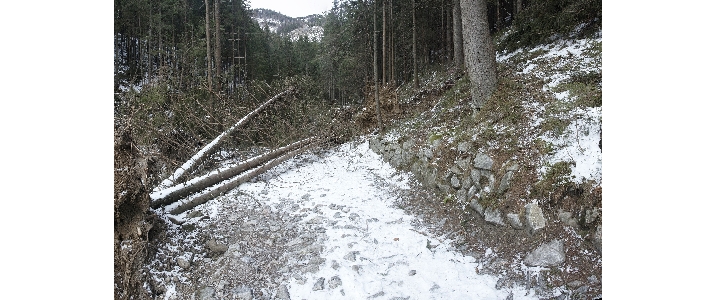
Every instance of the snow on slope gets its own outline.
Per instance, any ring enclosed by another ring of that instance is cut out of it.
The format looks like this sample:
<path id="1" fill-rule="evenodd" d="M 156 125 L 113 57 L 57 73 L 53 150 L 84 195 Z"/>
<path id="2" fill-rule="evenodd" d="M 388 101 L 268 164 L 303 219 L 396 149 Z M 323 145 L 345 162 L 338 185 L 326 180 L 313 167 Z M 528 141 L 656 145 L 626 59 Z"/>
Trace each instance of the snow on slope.
<path id="1" fill-rule="evenodd" d="M 575 40 L 559 40 L 552 43 L 535 47 L 529 50 L 525 49 L 520 49 L 510 53 L 498 53 L 497 61 L 504 62 L 513 60 L 517 65 L 520 73 L 541 78 L 545 82 L 543 90 L 552 93 L 557 100 L 567 103 L 575 101 L 575 96 L 568 91 L 560 87 L 561 82 L 566 84 L 573 74 L 601 73 L 602 67 L 601 53 L 597 55 L 589 53 L 600 47 L 602 40 L 602 34 L 600 30 L 595 37 Z M 545 174 L 548 169 L 548 165 L 563 161 L 573 163 L 571 167 L 572 180 L 577 183 L 592 180 L 599 186 L 602 180 L 602 151 L 598 146 L 601 138 L 602 106 L 597 107 L 576 107 L 567 113 L 566 118 L 572 120 L 564 132 L 559 136 L 544 134 L 538 138 L 550 143 L 556 148 L 556 152 L 545 158 L 545 163 L 540 169 L 541 174 Z M 535 103 L 525 103 L 527 110 L 536 112 L 533 126 L 538 126 L 545 120 L 544 109 Z M 527 60 L 523 56 L 533 57 Z"/>

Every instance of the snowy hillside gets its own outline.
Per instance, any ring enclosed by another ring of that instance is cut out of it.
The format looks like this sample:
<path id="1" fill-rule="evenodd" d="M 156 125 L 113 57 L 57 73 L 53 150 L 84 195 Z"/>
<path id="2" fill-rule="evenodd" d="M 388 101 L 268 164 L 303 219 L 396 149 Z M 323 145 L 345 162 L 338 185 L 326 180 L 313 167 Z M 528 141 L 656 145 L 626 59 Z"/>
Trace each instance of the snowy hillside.
<path id="1" fill-rule="evenodd" d="M 310 41 L 319 42 L 323 36 L 323 16 L 319 15 L 313 15 L 296 18 L 289 17 L 273 10 L 265 9 L 252 9 L 252 18 L 259 24 L 260 28 L 267 28 L 271 32 L 288 36 L 292 41 L 296 41 L 303 37 L 307 37 Z"/>

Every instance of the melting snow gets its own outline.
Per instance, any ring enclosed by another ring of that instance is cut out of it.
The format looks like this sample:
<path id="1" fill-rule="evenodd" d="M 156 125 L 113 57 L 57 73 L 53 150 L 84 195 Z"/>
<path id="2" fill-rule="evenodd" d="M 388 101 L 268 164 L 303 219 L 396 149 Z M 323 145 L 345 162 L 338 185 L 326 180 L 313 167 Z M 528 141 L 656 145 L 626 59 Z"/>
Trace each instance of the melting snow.
<path id="1" fill-rule="evenodd" d="M 414 299 L 504 299 L 512 292 L 514 299 L 536 299 L 532 291 L 528 292 L 522 288 L 496 289 L 497 276 L 477 275 L 475 258 L 464 256 L 452 250 L 450 240 L 437 237 L 425 232 L 425 228 L 413 226 L 414 217 L 391 206 L 397 198 L 397 191 L 409 189 L 410 174 L 397 171 L 369 149 L 367 141 L 360 144 L 344 144 L 321 158 L 315 157 L 308 164 L 298 165 L 296 160 L 286 162 L 273 170 L 278 174 L 271 180 L 244 184 L 237 189 L 272 205 L 291 198 L 303 197 L 309 200 L 306 207 L 314 207 L 305 218 L 303 222 L 319 222 L 325 225 L 327 237 L 324 241 L 324 250 L 321 255 L 326 260 L 315 273 L 306 273 L 306 282 L 299 282 L 294 277 L 289 283 L 289 289 L 292 299 L 357 299 L 380 295 L 387 297 L 410 297 Z M 342 284 L 332 289 L 329 280 L 338 275 Z M 315 283 L 324 277 L 324 290 L 313 290 Z M 342 205 L 345 209 L 335 210 Z"/>

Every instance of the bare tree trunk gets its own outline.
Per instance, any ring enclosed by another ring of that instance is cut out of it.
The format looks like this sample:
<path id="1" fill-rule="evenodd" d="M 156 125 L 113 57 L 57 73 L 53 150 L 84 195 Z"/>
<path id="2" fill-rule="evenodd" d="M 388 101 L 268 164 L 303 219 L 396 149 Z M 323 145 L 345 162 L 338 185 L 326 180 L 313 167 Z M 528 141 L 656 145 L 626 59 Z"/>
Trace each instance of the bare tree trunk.
<path id="1" fill-rule="evenodd" d="M 495 23 L 496 29 L 497 31 L 501 29 L 502 26 L 503 28 L 503 22 L 501 16 L 501 0 L 497 0 L 495 1 L 496 7 L 496 25 Z"/>
<path id="2" fill-rule="evenodd" d="M 387 80 L 386 79 L 386 68 L 387 70 L 386 63 L 387 65 L 386 54 L 387 49 L 386 44 L 386 0 L 383 0 L 382 3 L 382 86 L 386 85 Z"/>
<path id="3" fill-rule="evenodd" d="M 221 70 L 221 54 L 220 39 L 219 26 L 220 22 L 219 17 L 219 0 L 214 0 L 214 8 L 215 42 L 215 68 L 217 83 L 217 89 L 221 91 L 221 84 L 219 79 Z"/>
<path id="4" fill-rule="evenodd" d="M 415 10 L 416 12 L 415 4 L 415 0 L 412 0 L 412 34 L 413 68 L 413 74 L 414 88 L 417 89 L 419 88 L 417 68 L 417 64 L 416 43 L 416 25 Z"/>
<path id="5" fill-rule="evenodd" d="M 515 14 L 513 18 L 514 19 L 516 18 L 516 14 L 517 15 L 521 12 L 523 7 L 522 6 L 522 0 L 516 0 L 515 3 Z"/>
<path id="6" fill-rule="evenodd" d="M 394 45 L 393 22 L 393 7 L 392 0 L 389 0 L 389 20 L 390 28 L 389 26 L 390 45 L 389 50 L 390 48 L 390 82 L 393 86 L 395 83 L 395 56 Z"/>
<path id="7" fill-rule="evenodd" d="M 377 115 L 378 127 L 379 132 L 381 132 L 383 128 L 381 117 L 380 107 L 379 90 L 378 67 L 378 43 L 376 23 L 376 3 L 374 9 L 374 16 L 373 14 L 374 21 L 374 57 L 374 71 L 375 93 L 376 111 Z"/>
<path id="8" fill-rule="evenodd" d="M 211 50 L 210 43 L 211 45 L 210 36 L 210 26 L 209 22 L 210 16 L 209 11 L 208 0 L 205 0 L 206 14 L 205 22 L 206 32 L 206 48 L 207 56 L 206 54 L 207 62 L 207 74 L 209 91 L 211 92 L 213 84 L 212 83 L 212 79 L 211 56 Z"/>
<path id="9" fill-rule="evenodd" d="M 245 171 L 258 166 L 278 157 L 288 152 L 299 148 L 316 140 L 315 138 L 309 138 L 277 149 L 268 153 L 254 157 L 231 167 L 221 168 L 205 175 L 151 194 L 150 196 L 152 200 L 151 207 L 156 208 L 176 201 L 189 195 L 200 191 L 206 188 L 238 175 Z"/>
<path id="10" fill-rule="evenodd" d="M 454 60 L 454 64 L 462 69 L 464 68 L 464 53 L 463 44 L 462 21 L 460 0 L 454 0 L 453 15 L 453 34 L 454 54 L 453 58 Z"/>
<path id="11" fill-rule="evenodd" d="M 465 62 L 468 74 L 471 82 L 472 106 L 476 109 L 480 109 L 484 104 L 486 100 L 496 89 L 498 82 L 496 67 L 495 52 L 492 40 L 490 36 L 489 29 L 486 0 L 461 0 L 462 25 L 465 54 Z"/>
<path id="12" fill-rule="evenodd" d="M 276 166 L 290 158 L 307 150 L 317 145 L 317 143 L 313 143 L 298 149 L 290 152 L 277 158 L 270 162 L 245 174 L 235 178 L 229 182 L 215 187 L 209 191 L 196 197 L 183 201 L 179 201 L 177 205 L 170 208 L 169 212 L 176 215 L 184 212 L 208 201 L 220 195 L 261 174 Z"/>
<path id="13" fill-rule="evenodd" d="M 174 172 L 172 176 L 161 183 L 155 190 L 162 190 L 172 185 L 187 171 L 200 162 L 207 156 L 213 153 L 216 149 L 220 142 L 226 138 L 230 134 L 249 121 L 253 117 L 276 100 L 291 92 L 293 90 L 287 90 L 276 95 L 272 98 L 241 119 L 231 127 L 218 136 L 210 143 L 205 146 L 197 153 Z"/>
<path id="14" fill-rule="evenodd" d="M 445 53 L 446 61 L 449 62 L 453 59 L 452 54 L 451 31 L 452 26 L 451 19 L 452 12 L 449 10 L 451 6 L 452 1 L 448 0 L 445 6 L 446 8 L 446 14 L 445 37 Z"/>

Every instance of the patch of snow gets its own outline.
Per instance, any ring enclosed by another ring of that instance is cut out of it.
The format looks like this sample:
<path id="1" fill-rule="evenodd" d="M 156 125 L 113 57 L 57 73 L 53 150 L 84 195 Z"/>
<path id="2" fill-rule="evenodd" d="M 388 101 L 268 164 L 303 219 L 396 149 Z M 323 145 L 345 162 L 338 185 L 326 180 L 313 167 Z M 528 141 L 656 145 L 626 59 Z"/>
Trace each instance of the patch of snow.
<path id="1" fill-rule="evenodd" d="M 410 297 L 414 299 L 504 299 L 512 292 L 515 299 L 536 299 L 534 292 L 518 287 L 495 289 L 498 277 L 490 275 L 480 275 L 475 271 L 478 265 L 473 257 L 465 256 L 453 251 L 449 241 L 427 234 L 422 226 L 411 225 L 416 218 L 391 205 L 399 198 L 397 191 L 410 188 L 408 184 L 413 175 L 394 169 L 369 148 L 367 141 L 357 144 L 347 143 L 319 156 L 312 154 L 301 156 L 283 163 L 253 182 L 243 184 L 236 189 L 272 206 L 279 206 L 282 201 L 294 201 L 301 206 L 307 208 L 302 222 L 315 222 L 326 229 L 321 257 L 327 260 L 319 266 L 318 271 L 301 274 L 307 278 L 306 282 L 300 282 L 295 278 L 290 279 L 288 288 L 293 299 L 359 299 L 379 295 L 386 297 Z M 341 279 L 341 285 L 335 288 L 328 287 L 326 282 L 336 275 Z M 314 285 L 322 276 L 325 280 L 325 289 L 314 291 Z M 347 210 L 331 210 L 339 206 Z M 302 195 L 303 200 L 294 200 Z"/>
<path id="2" fill-rule="evenodd" d="M 601 123 L 602 107 L 580 109 L 575 112 L 577 119 L 570 123 L 563 135 L 559 137 L 552 137 L 544 135 L 540 138 L 559 147 L 555 154 L 548 157 L 547 163 L 552 164 L 562 161 L 575 163 L 571 168 L 574 183 L 580 183 L 585 180 L 593 180 L 600 184 L 602 177 L 602 153 L 599 147 L 601 128 Z M 548 169 L 544 166 L 541 170 L 541 174 L 545 174 Z"/>

